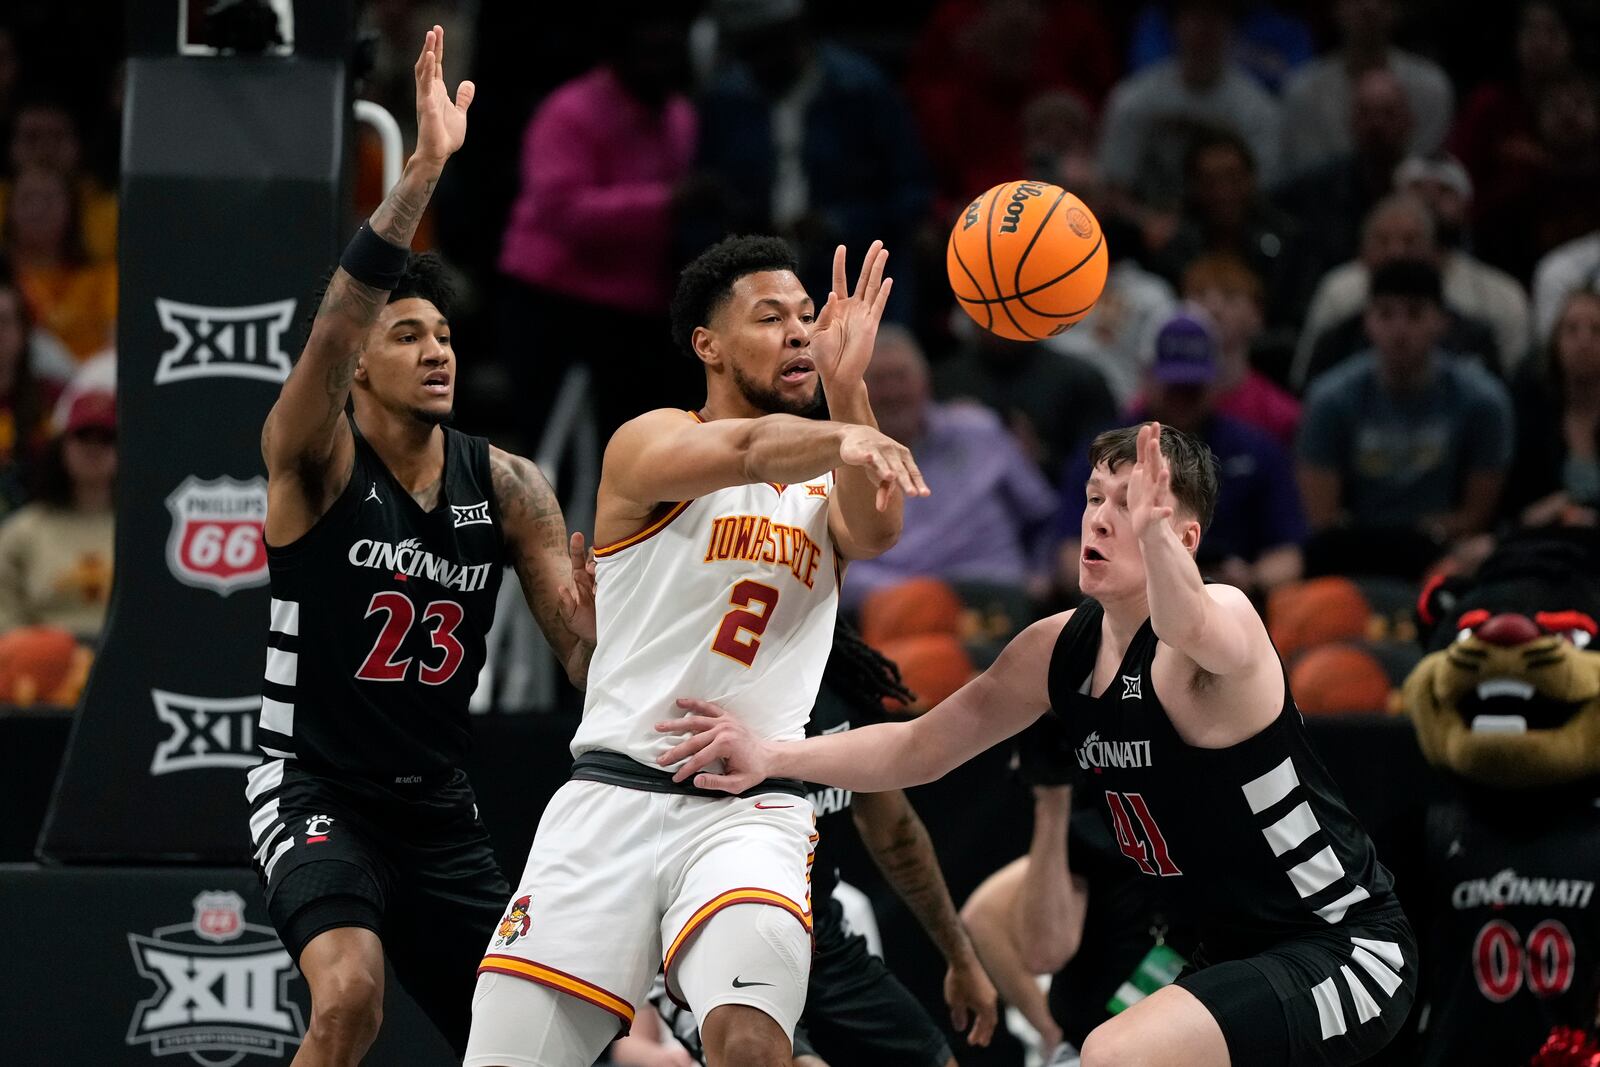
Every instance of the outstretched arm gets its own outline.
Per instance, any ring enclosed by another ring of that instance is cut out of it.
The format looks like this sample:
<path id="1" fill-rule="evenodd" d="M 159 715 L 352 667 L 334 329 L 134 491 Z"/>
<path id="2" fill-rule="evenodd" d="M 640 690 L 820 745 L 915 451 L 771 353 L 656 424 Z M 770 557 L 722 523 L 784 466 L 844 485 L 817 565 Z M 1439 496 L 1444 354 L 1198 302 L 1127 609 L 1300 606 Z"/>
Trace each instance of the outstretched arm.
<path id="1" fill-rule="evenodd" d="M 859 467 L 873 483 L 895 493 L 927 494 L 909 450 L 871 427 L 778 414 L 752 419 L 720 419 L 702 423 L 686 412 L 658 408 L 621 426 L 607 447 L 602 474 L 603 489 L 642 506 L 690 499 L 730 486 L 768 482 L 790 483 L 812 479 L 838 467 Z"/>
<path id="2" fill-rule="evenodd" d="M 581 533 L 568 536 L 560 505 L 549 483 L 531 461 L 491 447 L 491 478 L 512 562 L 531 612 L 574 686 L 584 688 L 596 637 L 593 576 Z"/>
<path id="3" fill-rule="evenodd" d="M 932 710 L 911 721 L 870 725 L 842 733 L 786 742 L 757 739 L 744 724 L 716 705 L 689 697 L 677 702 L 689 715 L 656 724 L 657 732 L 691 735 L 657 759 L 663 767 L 681 763 L 673 774 L 676 781 L 692 780 L 697 787 L 738 793 L 769 777 L 782 776 L 842 787 L 858 792 L 880 792 L 929 782 L 1023 728 L 1048 707 L 1047 672 L 1055 642 L 1070 611 L 1036 622 L 1012 640 L 987 670 Z M 719 758 L 724 764 L 723 774 L 707 773 L 704 769 Z"/>
<path id="4" fill-rule="evenodd" d="M 890 790 L 882 793 L 858 794 L 852 803 L 852 817 L 864 844 L 887 881 L 913 913 L 948 963 L 944 992 L 955 1030 L 970 1029 L 966 1038 L 972 1045 L 983 1046 L 990 1040 L 997 1018 L 997 993 L 982 966 L 950 896 L 928 831 L 902 790 Z"/>
<path id="5" fill-rule="evenodd" d="M 1266 632 L 1248 596 L 1232 586 L 1205 584 L 1194 559 L 1171 520 L 1176 506 L 1170 488 L 1171 473 L 1167 459 L 1160 449 L 1160 424 L 1150 423 L 1141 428 L 1138 438 L 1138 458 L 1127 485 L 1129 519 L 1138 538 L 1146 571 L 1147 596 L 1152 627 L 1160 640 L 1174 647 L 1211 675 L 1226 676 L 1246 670 L 1258 661 Z"/>
<path id="6" fill-rule="evenodd" d="M 335 270 L 315 317 L 307 343 L 266 420 L 262 435 L 262 454 L 273 479 L 294 478 L 301 482 L 304 496 L 316 515 L 341 488 L 350 468 L 354 445 L 343 412 L 358 360 L 369 330 L 387 301 L 388 289 L 356 279 L 342 266 Z M 475 93 L 472 81 L 462 81 L 452 102 L 442 80 L 443 30 L 437 25 L 428 33 L 415 67 L 419 143 L 399 180 L 366 224 L 377 238 L 399 250 L 408 249 L 447 159 L 464 141 L 467 110 Z"/>

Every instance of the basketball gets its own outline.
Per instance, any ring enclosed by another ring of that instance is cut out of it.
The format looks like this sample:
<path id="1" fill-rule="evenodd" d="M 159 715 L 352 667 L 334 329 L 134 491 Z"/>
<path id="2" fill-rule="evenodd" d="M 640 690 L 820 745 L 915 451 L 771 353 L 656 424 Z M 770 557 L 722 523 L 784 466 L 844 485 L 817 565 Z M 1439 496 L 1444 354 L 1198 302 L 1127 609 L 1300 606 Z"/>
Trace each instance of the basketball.
<path id="1" fill-rule="evenodd" d="M 974 200 L 954 223 L 947 248 L 947 274 L 958 303 L 978 325 L 1004 338 L 1021 341 L 1039 340 L 1064 332 L 1091 311 L 1105 284 L 1109 260 L 1103 233 L 1091 210 L 1073 194 L 1053 184 L 1023 180 L 996 185 Z"/>

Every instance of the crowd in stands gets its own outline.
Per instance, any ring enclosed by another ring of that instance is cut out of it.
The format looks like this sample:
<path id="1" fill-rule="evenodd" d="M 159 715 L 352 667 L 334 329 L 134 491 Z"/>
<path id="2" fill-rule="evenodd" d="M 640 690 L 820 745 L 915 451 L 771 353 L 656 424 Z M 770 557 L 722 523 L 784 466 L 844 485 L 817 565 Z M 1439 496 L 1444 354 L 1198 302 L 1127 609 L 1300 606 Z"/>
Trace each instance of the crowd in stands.
<path id="1" fill-rule="evenodd" d="M 796 244 L 808 287 L 823 292 L 833 246 L 887 242 L 897 285 L 871 383 L 882 424 L 913 445 L 935 494 L 909 511 L 904 541 L 881 561 L 853 569 L 845 600 L 853 612 L 896 582 L 927 577 L 1003 593 L 1012 623 L 1073 601 L 1085 441 L 1109 426 L 1152 417 L 1201 435 L 1221 462 L 1222 500 L 1200 556 L 1209 574 L 1247 588 L 1267 613 L 1327 577 L 1354 581 L 1385 603 L 1440 569 L 1469 568 L 1495 534 L 1522 524 L 1593 523 L 1600 493 L 1596 462 L 1600 407 L 1600 102 L 1592 64 L 1596 27 L 1561 0 L 1522 2 L 1478 54 L 1398 0 L 1339 0 L 1331 5 L 1210 0 L 1161 0 L 1120 12 L 1083 0 L 939 0 L 892 26 L 874 25 L 817 0 L 714 0 L 645 6 L 565 63 L 574 76 L 540 88 L 503 143 L 472 147 L 516 172 L 491 229 L 466 233 L 487 208 L 445 188 L 418 241 L 443 249 L 468 289 L 463 405 L 526 449 L 535 442 L 566 370 L 588 365 L 601 436 L 644 407 L 697 402 L 698 368 L 670 352 L 664 321 L 676 266 L 726 231 L 776 231 Z M 100 99 L 57 95 L 27 62 L 21 27 L 0 26 L 0 444 L 0 507 L 25 528 L 28 508 L 64 508 L 42 484 L 58 469 L 75 393 L 104 389 L 116 315 L 114 127 L 121 88 Z M 957 209 L 989 185 L 1024 175 L 1063 183 L 1096 210 L 1112 263 L 1100 304 L 1076 328 L 1040 344 L 1005 342 L 953 314 L 940 267 L 944 230 Z M 377 43 L 360 88 L 409 123 L 409 52 L 417 27 L 440 21 L 479 59 L 471 73 L 487 93 L 521 101 L 493 39 L 509 25 L 504 11 L 451 0 L 390 0 L 362 6 L 362 26 Z M 76 606 L 63 617 L 32 601 L 0 606 L 5 625 L 63 626 L 92 643 L 98 618 Z M 366 141 L 359 142 L 357 200 L 379 194 Z M 114 70 L 89 80 L 120 87 Z"/>
<path id="2" fill-rule="evenodd" d="M 48 74 L 34 27 L 0 21 L 0 354 L 0 703 L 73 705 L 85 679 L 110 596 L 113 548 L 113 498 L 117 462 L 115 404 L 107 380 L 115 339 L 118 285 L 116 251 L 118 205 L 114 185 L 114 108 L 86 108 Z M 79 70 L 95 85 L 116 81 L 116 71 Z"/>

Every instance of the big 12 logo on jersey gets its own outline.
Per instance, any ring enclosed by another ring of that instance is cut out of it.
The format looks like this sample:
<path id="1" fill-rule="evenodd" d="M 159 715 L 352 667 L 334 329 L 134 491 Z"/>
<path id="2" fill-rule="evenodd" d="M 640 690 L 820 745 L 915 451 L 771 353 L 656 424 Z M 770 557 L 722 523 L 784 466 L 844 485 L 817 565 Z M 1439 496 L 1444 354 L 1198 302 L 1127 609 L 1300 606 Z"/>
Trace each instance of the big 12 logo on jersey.
<path id="1" fill-rule="evenodd" d="M 158 928 L 148 935 L 128 933 L 128 941 L 138 973 L 156 986 L 153 993 L 137 1005 L 125 1039 L 129 1046 L 147 1045 L 153 1057 L 183 1054 L 204 1067 L 231 1067 L 251 1055 L 280 1060 L 287 1045 L 298 1045 L 306 1032 L 300 1007 L 288 994 L 288 985 L 298 974 L 290 956 L 271 927 L 244 922 L 245 900 L 235 891 L 201 891 L 193 900 L 194 912 L 191 920 Z"/>
<path id="2" fill-rule="evenodd" d="M 174 577 L 186 585 L 212 589 L 224 597 L 237 589 L 262 585 L 268 581 L 267 557 L 263 534 L 267 503 L 266 481 L 259 477 L 244 481 L 225 476 L 210 481 L 189 475 L 165 500 L 173 521 L 167 545 L 168 565 Z"/>

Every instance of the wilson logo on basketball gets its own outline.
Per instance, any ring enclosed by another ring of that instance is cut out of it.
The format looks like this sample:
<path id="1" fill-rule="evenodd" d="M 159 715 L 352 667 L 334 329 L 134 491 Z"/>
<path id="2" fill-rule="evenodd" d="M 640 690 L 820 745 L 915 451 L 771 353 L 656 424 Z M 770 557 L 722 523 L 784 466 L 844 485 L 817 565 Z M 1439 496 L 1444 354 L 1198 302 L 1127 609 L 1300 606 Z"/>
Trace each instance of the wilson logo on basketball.
<path id="1" fill-rule="evenodd" d="M 1028 200 L 1042 195 L 1045 187 L 1042 183 L 1024 182 L 1017 187 L 1005 209 L 1005 213 L 998 232 L 1004 234 L 1012 234 L 1017 232 L 1020 218 Z"/>

